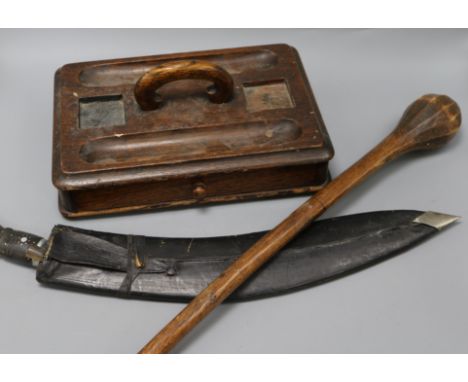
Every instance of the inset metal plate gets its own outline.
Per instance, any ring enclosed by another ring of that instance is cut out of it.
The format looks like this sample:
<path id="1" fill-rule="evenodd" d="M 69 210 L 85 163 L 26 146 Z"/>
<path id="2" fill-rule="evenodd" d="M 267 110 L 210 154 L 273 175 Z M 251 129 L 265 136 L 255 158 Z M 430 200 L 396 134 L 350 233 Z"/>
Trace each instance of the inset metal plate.
<path id="1" fill-rule="evenodd" d="M 79 113 L 80 128 L 84 129 L 91 128 L 99 128 L 123 125 L 125 125 L 125 114 L 123 102 L 121 94 L 114 96 L 108 96 L 84 98 L 80 99 L 80 109 Z"/>
<path id="2" fill-rule="evenodd" d="M 243 87 L 247 103 L 247 110 L 250 112 L 256 112 L 264 110 L 293 108 L 294 104 L 291 98 L 288 87 L 285 81 L 274 81 L 276 82 L 271 82 L 259 84 L 244 84 Z"/>

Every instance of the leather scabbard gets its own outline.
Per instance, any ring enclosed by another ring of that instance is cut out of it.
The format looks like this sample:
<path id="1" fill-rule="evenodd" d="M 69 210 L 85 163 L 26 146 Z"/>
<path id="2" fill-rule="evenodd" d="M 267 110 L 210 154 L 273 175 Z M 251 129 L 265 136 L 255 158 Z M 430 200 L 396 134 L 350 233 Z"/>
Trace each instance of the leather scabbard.
<path id="1" fill-rule="evenodd" d="M 206 238 L 165 238 L 125 235 L 97 232 L 64 226 L 56 226 L 51 234 L 45 260 L 38 267 L 36 280 L 45 284 L 110 294 L 119 296 L 181 301 L 185 301 L 194 297 L 246 250 L 262 236 L 264 232 L 241 235 Z M 413 221 L 424 212 L 399 210 L 358 214 L 314 222 L 232 295 L 229 300 L 243 300 L 275 295 L 310 286 L 344 275 L 383 260 L 404 250 L 437 232 L 436 228 Z"/>

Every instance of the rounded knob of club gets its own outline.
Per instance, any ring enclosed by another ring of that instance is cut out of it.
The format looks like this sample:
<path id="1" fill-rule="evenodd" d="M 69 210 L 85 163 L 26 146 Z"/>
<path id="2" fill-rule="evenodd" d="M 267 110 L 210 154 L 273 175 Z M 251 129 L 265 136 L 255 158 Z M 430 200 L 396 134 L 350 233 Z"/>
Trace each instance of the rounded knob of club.
<path id="1" fill-rule="evenodd" d="M 446 95 L 427 94 L 421 97 L 414 102 L 407 108 L 394 132 L 399 139 L 403 151 L 408 151 L 437 148 L 443 145 L 453 137 L 459 129 L 461 124 L 461 112 L 459 107 L 456 102 Z"/>

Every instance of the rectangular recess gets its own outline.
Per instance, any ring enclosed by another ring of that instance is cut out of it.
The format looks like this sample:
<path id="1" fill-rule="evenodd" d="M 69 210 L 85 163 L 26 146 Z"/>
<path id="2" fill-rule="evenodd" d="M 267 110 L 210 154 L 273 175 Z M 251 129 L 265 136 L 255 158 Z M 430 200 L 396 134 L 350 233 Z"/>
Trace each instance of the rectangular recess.
<path id="1" fill-rule="evenodd" d="M 81 129 L 96 128 L 102 128 L 122 125 L 126 124 L 124 107 L 122 95 L 112 95 L 108 96 L 104 96 L 83 98 L 79 100 L 80 109 L 79 107 L 79 123 Z"/>
<path id="2" fill-rule="evenodd" d="M 60 68 L 55 76 L 53 182 L 60 191 L 60 202 L 63 214 L 70 217 L 100 215 L 152 208 L 239 200 L 292 194 L 321 187 L 324 182 L 321 176 L 333 154 L 333 149 L 298 54 L 294 48 L 283 44 L 117 59 L 69 64 Z M 208 60 L 220 66 L 232 76 L 234 93 L 231 101 L 221 104 L 210 102 L 200 81 L 177 81 L 160 90 L 165 102 L 157 111 L 143 111 L 135 101 L 132 90 L 137 79 L 150 68 L 171 60 Z M 198 181 L 205 183 L 206 195 L 203 199 L 194 198 L 193 191 Z M 308 166 L 306 173 L 296 174 L 301 183 L 296 183 L 291 176 L 301 166 Z M 285 174 L 276 170 L 289 167 Z"/>
<path id="3" fill-rule="evenodd" d="M 273 80 L 275 81 L 270 81 L 258 83 L 253 83 L 243 84 L 243 88 L 247 103 L 247 110 L 250 112 L 256 112 L 265 110 L 294 108 L 294 104 L 289 91 L 288 86 L 285 80 Z"/>

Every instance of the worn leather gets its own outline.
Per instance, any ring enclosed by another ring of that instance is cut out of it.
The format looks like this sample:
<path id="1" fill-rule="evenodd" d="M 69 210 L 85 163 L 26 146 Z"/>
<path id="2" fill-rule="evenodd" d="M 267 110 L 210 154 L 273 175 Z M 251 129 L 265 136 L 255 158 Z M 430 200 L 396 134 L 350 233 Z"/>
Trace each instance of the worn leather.
<path id="1" fill-rule="evenodd" d="M 97 232 L 64 226 L 56 226 L 51 234 L 46 260 L 37 269 L 37 281 L 46 284 L 111 294 L 124 297 L 139 297 L 164 300 L 184 301 L 193 298 L 238 257 L 261 237 L 264 232 L 241 235 L 206 238 L 158 238 Z M 346 216 L 315 222 L 290 243 L 231 296 L 229 300 L 239 300 L 257 298 L 274 295 L 317 284 L 349 273 L 383 260 L 404 250 L 437 232 L 433 227 L 411 222 L 423 212 L 415 211 L 385 211 Z"/>

